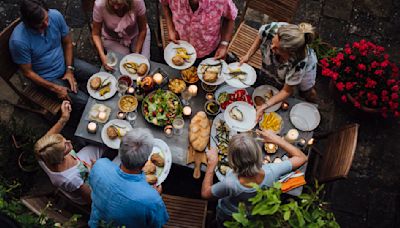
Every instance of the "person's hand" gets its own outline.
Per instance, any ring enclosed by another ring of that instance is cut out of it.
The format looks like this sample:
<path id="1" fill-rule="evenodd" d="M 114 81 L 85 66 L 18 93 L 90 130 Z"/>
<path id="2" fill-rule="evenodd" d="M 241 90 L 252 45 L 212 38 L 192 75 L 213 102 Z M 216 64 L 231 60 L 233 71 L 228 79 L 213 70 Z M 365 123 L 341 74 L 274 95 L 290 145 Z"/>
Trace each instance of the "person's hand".
<path id="1" fill-rule="evenodd" d="M 71 103 L 69 101 L 65 100 L 62 102 L 61 109 L 61 115 L 60 119 L 65 120 L 63 121 L 68 121 L 70 117 L 70 114 L 72 110 Z"/>
<path id="2" fill-rule="evenodd" d="M 178 33 L 174 30 L 169 30 L 168 33 L 169 38 L 173 43 L 178 44 L 179 44 L 179 42 L 180 38 Z"/>
<path id="3" fill-rule="evenodd" d="M 114 68 L 108 65 L 107 62 L 107 58 L 105 54 L 103 54 L 103 56 L 101 58 L 102 65 L 104 69 L 104 70 L 112 72 L 114 72 Z"/>
<path id="4" fill-rule="evenodd" d="M 224 59 L 225 59 L 226 55 L 227 55 L 227 51 L 228 47 L 227 45 L 219 45 L 218 49 L 216 51 L 214 58 L 215 60 Z"/>
<path id="5" fill-rule="evenodd" d="M 262 131 L 257 129 L 256 132 L 259 135 L 264 139 L 264 142 L 271 143 L 275 143 L 276 145 L 277 141 L 281 138 L 272 131 L 270 130 L 264 130 Z"/>
<path id="6" fill-rule="evenodd" d="M 214 147 L 212 148 L 206 152 L 207 159 L 207 163 L 208 167 L 215 167 L 218 163 L 218 149 Z"/>
<path id="7" fill-rule="evenodd" d="M 266 108 L 268 108 L 268 105 L 266 104 L 264 104 L 260 106 L 256 106 L 256 119 L 258 123 L 261 119 L 263 115 Z"/>
<path id="8" fill-rule="evenodd" d="M 77 88 L 77 83 L 74 77 L 74 74 L 72 73 L 73 72 L 67 71 L 62 79 L 63 80 L 67 80 L 70 85 L 70 88 L 72 92 L 77 93 L 78 87 Z"/>
<path id="9" fill-rule="evenodd" d="M 68 94 L 69 89 L 66 87 L 58 85 L 56 85 L 54 89 L 54 91 L 57 95 L 58 98 L 62 100 L 66 100 L 71 101 L 71 100 Z"/>
<path id="10" fill-rule="evenodd" d="M 162 192 L 162 185 L 161 184 L 158 186 L 157 187 L 155 183 L 153 186 L 153 187 L 161 196 Z"/>
<path id="11" fill-rule="evenodd" d="M 247 63 L 249 61 L 249 57 L 247 54 L 241 57 L 240 58 L 239 66 L 240 66 L 244 63 Z"/>

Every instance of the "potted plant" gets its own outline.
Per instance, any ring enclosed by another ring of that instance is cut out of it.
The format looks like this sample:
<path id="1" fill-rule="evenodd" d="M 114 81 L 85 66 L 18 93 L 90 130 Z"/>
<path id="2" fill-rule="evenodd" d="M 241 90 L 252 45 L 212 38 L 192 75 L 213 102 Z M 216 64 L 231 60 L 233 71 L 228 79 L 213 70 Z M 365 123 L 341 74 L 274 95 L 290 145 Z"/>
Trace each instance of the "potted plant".
<path id="1" fill-rule="evenodd" d="M 239 209 L 238 213 L 232 213 L 233 221 L 228 221 L 224 222 L 224 226 L 230 228 L 251 227 L 255 228 L 262 227 L 339 227 L 332 212 L 329 212 L 325 209 L 326 205 L 319 197 L 323 189 L 323 185 L 319 186 L 317 182 L 315 191 L 311 190 L 309 194 L 303 193 L 297 198 L 284 201 L 281 197 L 281 184 L 277 182 L 270 188 L 264 189 L 255 184 L 253 185 L 256 189 L 257 193 L 253 198 L 250 198 L 248 204 L 242 203 L 244 202 L 239 203 Z"/>
<path id="2" fill-rule="evenodd" d="M 385 48 L 365 40 L 361 40 L 352 44 L 346 44 L 344 49 L 336 54 L 335 56 L 322 59 L 320 63 L 322 66 L 322 75 L 332 78 L 331 81 L 339 94 L 341 101 L 352 103 L 358 109 L 371 113 L 381 113 L 383 117 L 391 116 L 400 117 L 400 109 L 399 105 L 400 99 L 400 94 L 399 90 L 400 84 L 398 68 L 395 63 L 389 61 L 389 55 L 385 53 Z"/>

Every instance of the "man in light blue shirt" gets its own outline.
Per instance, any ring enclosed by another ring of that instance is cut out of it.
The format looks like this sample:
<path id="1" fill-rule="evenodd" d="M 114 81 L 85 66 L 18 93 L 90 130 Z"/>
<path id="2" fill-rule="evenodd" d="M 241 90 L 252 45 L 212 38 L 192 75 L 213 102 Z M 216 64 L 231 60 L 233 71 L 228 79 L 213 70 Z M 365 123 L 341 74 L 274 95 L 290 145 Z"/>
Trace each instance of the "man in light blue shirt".
<path id="1" fill-rule="evenodd" d="M 114 226 L 121 226 L 143 228 L 155 228 L 162 227 L 167 221 L 169 217 L 163 201 L 160 195 L 161 185 L 157 190 L 146 182 L 146 177 L 142 169 L 152 151 L 153 145 L 153 137 L 148 129 L 143 129 L 139 128 L 127 133 L 122 140 L 119 152 L 121 163 L 120 167 L 107 158 L 100 159 L 96 162 L 91 171 L 89 177 L 89 184 L 92 190 L 91 196 L 92 200 L 91 214 L 89 224 L 90 227 L 98 227 L 100 222 Z"/>
<path id="2" fill-rule="evenodd" d="M 77 104 L 79 109 L 86 104 L 88 96 L 87 94 L 78 89 L 78 82 L 86 87 L 86 83 L 89 77 L 98 71 L 97 68 L 79 59 L 73 59 L 73 47 L 69 29 L 61 13 L 54 9 L 48 9 L 42 0 L 22 0 L 20 7 L 21 18 L 22 22 L 16 26 L 10 38 L 9 43 L 10 52 L 13 60 L 18 65 L 25 76 L 41 87 L 56 94 L 58 98 L 65 100 L 71 100 L 73 105 Z"/>

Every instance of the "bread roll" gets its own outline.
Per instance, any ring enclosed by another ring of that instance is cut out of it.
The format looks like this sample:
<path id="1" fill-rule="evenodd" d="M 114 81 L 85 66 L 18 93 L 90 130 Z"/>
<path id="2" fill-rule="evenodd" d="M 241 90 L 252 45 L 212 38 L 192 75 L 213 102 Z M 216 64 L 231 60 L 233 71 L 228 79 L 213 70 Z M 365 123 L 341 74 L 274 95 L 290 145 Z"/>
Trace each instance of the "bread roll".
<path id="1" fill-rule="evenodd" d="M 206 71 L 203 76 L 203 80 L 207 82 L 212 83 L 216 82 L 218 78 L 218 73 L 210 72 L 211 71 Z"/>
<path id="2" fill-rule="evenodd" d="M 109 126 L 107 129 L 107 134 L 110 139 L 114 139 L 118 137 L 118 129 L 115 129 L 117 128 L 113 126 Z"/>
<path id="3" fill-rule="evenodd" d="M 94 90 L 100 89 L 99 88 L 101 85 L 101 78 L 99 77 L 94 77 L 94 78 L 90 80 L 90 87 Z"/>
<path id="4" fill-rule="evenodd" d="M 146 181 L 151 185 L 156 184 L 158 179 L 157 176 L 156 176 L 152 174 L 148 175 L 146 175 Z"/>
<path id="5" fill-rule="evenodd" d="M 173 64 L 177 66 L 181 66 L 185 63 L 184 59 L 180 56 L 177 55 L 173 57 L 172 60 Z"/>
<path id="6" fill-rule="evenodd" d="M 147 72 L 148 68 L 147 64 L 143 63 L 142 63 L 138 66 L 137 70 L 137 74 L 141 76 L 145 75 Z"/>
<path id="7" fill-rule="evenodd" d="M 204 150 L 208 144 L 210 135 L 210 124 L 206 114 L 202 111 L 196 114 L 192 119 L 190 124 L 189 139 L 190 142 L 193 148 L 197 151 L 204 151 Z"/>
<path id="8" fill-rule="evenodd" d="M 164 159 L 159 153 L 156 153 L 152 154 L 151 158 L 151 162 L 155 164 L 156 166 L 160 167 L 164 167 L 165 163 L 164 165 Z"/>
<path id="9" fill-rule="evenodd" d="M 150 160 L 148 161 L 147 161 L 142 170 L 146 175 L 153 174 L 157 173 L 156 172 L 156 167 Z"/>

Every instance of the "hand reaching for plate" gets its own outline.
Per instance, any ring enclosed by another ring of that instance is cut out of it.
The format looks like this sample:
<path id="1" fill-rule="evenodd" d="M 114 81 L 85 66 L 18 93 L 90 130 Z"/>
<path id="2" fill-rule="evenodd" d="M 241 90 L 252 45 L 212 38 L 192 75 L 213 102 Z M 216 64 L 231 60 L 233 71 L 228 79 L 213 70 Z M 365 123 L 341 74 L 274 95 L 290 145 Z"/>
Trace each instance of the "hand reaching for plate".
<path id="1" fill-rule="evenodd" d="M 258 123 L 261 119 L 263 115 L 266 108 L 268 108 L 268 106 L 266 102 L 265 104 L 264 104 L 260 106 L 256 106 L 256 120 Z"/>
<path id="2" fill-rule="evenodd" d="M 270 130 L 264 130 L 262 131 L 257 129 L 256 132 L 259 135 L 264 139 L 264 142 L 277 144 L 278 140 L 282 139 L 272 131 Z"/>
<path id="3" fill-rule="evenodd" d="M 214 169 L 217 165 L 218 161 L 218 152 L 217 148 L 214 147 L 212 148 L 211 149 L 207 151 L 206 156 L 207 154 L 207 165 L 208 165 L 207 167 L 211 168 L 213 171 Z"/>

